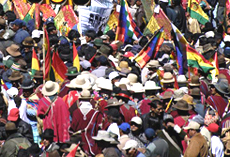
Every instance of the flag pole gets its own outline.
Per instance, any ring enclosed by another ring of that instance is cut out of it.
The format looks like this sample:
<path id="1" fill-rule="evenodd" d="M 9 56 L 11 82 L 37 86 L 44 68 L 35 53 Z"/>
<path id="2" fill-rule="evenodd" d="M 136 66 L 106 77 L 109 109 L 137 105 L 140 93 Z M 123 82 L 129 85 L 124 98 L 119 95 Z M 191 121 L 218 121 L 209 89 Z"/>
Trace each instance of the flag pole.
<path id="1" fill-rule="evenodd" d="M 45 28 L 43 25 L 43 84 L 45 84 Z"/>

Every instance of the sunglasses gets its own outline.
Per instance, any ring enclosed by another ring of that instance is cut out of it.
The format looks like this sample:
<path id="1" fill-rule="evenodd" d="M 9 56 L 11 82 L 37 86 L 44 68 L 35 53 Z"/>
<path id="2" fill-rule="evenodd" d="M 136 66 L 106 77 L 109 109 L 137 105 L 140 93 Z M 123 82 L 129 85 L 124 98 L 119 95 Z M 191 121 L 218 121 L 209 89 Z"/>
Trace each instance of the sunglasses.
<path id="1" fill-rule="evenodd" d="M 133 125 L 137 127 L 141 126 L 140 125 L 134 122 L 131 122 L 131 127 Z"/>

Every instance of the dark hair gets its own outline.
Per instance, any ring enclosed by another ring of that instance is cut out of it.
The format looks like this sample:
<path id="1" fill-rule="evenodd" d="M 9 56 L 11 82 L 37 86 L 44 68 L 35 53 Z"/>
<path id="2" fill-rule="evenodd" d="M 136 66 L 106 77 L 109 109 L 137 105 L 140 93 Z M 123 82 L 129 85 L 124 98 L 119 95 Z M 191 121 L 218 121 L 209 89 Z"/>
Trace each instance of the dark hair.
<path id="1" fill-rule="evenodd" d="M 150 103 L 148 103 L 152 106 L 150 107 L 157 108 L 157 105 L 163 106 L 163 103 L 161 101 L 156 99 L 157 100 L 154 100 Z"/>
<path id="2" fill-rule="evenodd" d="M 88 30 L 85 32 L 85 36 L 87 36 L 91 38 L 91 40 L 94 40 L 96 37 L 96 32 L 93 30 Z"/>
<path id="3" fill-rule="evenodd" d="M 75 38 L 79 38 L 80 36 L 79 32 L 75 30 L 71 29 L 73 30 L 70 30 L 69 34 L 68 32 L 68 37 L 71 41 L 72 40 Z"/>
<path id="4" fill-rule="evenodd" d="M 14 101 L 16 105 L 16 106 L 18 109 L 21 105 L 22 98 L 21 100 L 20 95 L 19 97 L 18 95 L 14 97 Z"/>

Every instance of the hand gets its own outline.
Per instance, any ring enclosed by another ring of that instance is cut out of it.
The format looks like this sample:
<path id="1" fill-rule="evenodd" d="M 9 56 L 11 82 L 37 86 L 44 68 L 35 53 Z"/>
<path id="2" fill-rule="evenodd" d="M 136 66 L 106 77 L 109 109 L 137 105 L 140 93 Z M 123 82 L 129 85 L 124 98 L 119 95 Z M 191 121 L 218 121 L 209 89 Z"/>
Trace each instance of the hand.
<path id="1" fill-rule="evenodd" d="M 190 139 L 187 135 L 184 137 L 185 142 L 187 143 Z"/>
<path id="2" fill-rule="evenodd" d="M 144 154 L 146 151 L 146 149 L 144 148 L 138 148 L 137 150 L 142 153 Z"/>
<path id="3" fill-rule="evenodd" d="M 170 126 L 174 128 L 175 124 L 171 122 L 168 122 L 167 124 L 168 128 Z"/>

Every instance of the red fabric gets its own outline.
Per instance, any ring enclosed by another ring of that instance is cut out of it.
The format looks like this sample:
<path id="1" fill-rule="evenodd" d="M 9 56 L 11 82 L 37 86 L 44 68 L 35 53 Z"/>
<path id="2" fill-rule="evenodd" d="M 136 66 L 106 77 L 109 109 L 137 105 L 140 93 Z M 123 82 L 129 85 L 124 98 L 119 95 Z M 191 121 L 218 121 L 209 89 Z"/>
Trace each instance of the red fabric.
<path id="1" fill-rule="evenodd" d="M 229 70 L 227 69 L 220 68 L 219 70 L 219 74 L 224 74 L 225 75 L 227 79 L 229 84 L 230 84 L 230 77 Z"/>
<path id="2" fill-rule="evenodd" d="M 220 96 L 211 95 L 211 97 L 210 95 L 206 101 L 206 103 L 213 107 L 218 113 L 218 114 L 222 119 L 223 114 L 225 111 L 226 105 L 227 107 L 227 102 Z"/>
<path id="3" fill-rule="evenodd" d="M 66 80 L 62 83 L 59 94 L 57 95 L 63 98 L 67 93 L 68 93 L 69 89 L 70 88 L 66 87 L 66 84 L 70 83 L 70 80 Z"/>
<path id="4" fill-rule="evenodd" d="M 48 128 L 50 128 L 54 130 L 54 136 L 55 134 L 54 141 L 57 142 L 64 142 L 69 140 L 69 135 L 68 131 L 70 124 L 69 116 L 70 116 L 67 106 L 63 100 L 61 99 L 63 98 L 58 97 L 56 101 L 53 103 L 51 108 L 47 115 L 43 120 L 43 128 L 44 130 Z M 48 108 L 51 102 L 51 100 L 47 97 L 43 97 L 40 101 L 39 99 L 38 106 L 37 115 L 44 115 Z"/>
<path id="5" fill-rule="evenodd" d="M 77 153 L 77 149 L 79 145 L 79 143 L 74 149 L 70 151 L 66 157 L 75 157 L 76 151 Z"/>
<path id="6" fill-rule="evenodd" d="M 131 106 L 129 106 L 129 110 L 126 106 L 125 108 L 125 105 L 121 105 L 120 108 L 120 112 L 124 117 L 124 122 L 125 122 L 129 123 L 134 116 L 136 116 L 135 111 L 135 109 Z"/>
<path id="7" fill-rule="evenodd" d="M 140 109 L 142 115 L 148 113 L 149 113 L 150 109 L 150 105 L 147 104 L 151 102 L 149 99 L 143 99 L 140 104 L 139 110 Z"/>
<path id="8" fill-rule="evenodd" d="M 65 102 L 69 109 L 76 101 L 77 101 L 79 97 L 79 93 L 76 91 L 70 91 L 68 94 L 63 97 L 64 102 Z"/>

